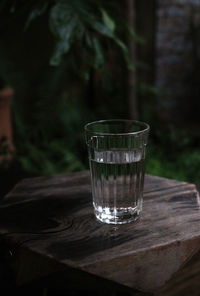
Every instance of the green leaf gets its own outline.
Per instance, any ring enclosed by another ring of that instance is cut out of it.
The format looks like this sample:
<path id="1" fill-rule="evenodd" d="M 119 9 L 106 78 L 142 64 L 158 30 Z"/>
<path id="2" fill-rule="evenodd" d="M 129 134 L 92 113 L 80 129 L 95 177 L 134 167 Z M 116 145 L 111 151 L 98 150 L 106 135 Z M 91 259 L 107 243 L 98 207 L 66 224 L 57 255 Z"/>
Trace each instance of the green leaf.
<path id="1" fill-rule="evenodd" d="M 101 9 L 102 17 L 102 19 L 105 25 L 113 32 L 115 31 L 115 23 L 113 19 L 111 19 L 111 18 L 108 14 L 104 9 Z"/>
<path id="2" fill-rule="evenodd" d="M 95 37 L 94 36 L 93 41 L 95 52 L 95 64 L 97 68 L 99 68 L 103 67 L 104 63 L 104 53 L 101 45 L 99 40 Z"/>
<path id="3" fill-rule="evenodd" d="M 120 39 L 115 36 L 114 35 L 114 39 L 116 43 L 121 49 L 125 60 L 129 70 L 133 70 L 131 71 L 135 70 L 135 68 L 130 59 L 130 57 L 129 52 L 127 47 Z"/>
<path id="4" fill-rule="evenodd" d="M 109 37 L 109 38 L 113 38 L 114 37 L 113 32 L 110 30 L 111 29 L 102 23 L 98 21 L 94 20 L 95 21 L 90 22 L 91 25 L 93 29 L 94 29 L 103 35 Z"/>
<path id="5" fill-rule="evenodd" d="M 86 43 L 90 49 L 91 47 L 92 49 L 93 41 L 92 43 L 92 38 L 90 37 L 92 37 L 86 30 L 85 35 L 85 37 Z"/>
<path id="6" fill-rule="evenodd" d="M 75 32 L 78 31 L 79 39 L 83 36 L 83 32 L 78 25 L 78 20 L 77 16 L 73 14 L 73 11 L 72 11 L 70 6 L 65 3 L 58 2 L 56 5 L 54 5 L 51 11 L 50 16 L 50 28 L 52 32 L 58 40 L 52 57 L 50 61 L 51 66 L 52 65 L 58 65 L 60 62 L 62 58 L 63 54 L 67 53 L 70 49 L 71 45 L 73 41 L 76 37 Z M 78 26 L 78 30 L 77 29 Z"/>
<path id="7" fill-rule="evenodd" d="M 71 10 L 71 7 L 66 3 L 62 3 L 58 2 L 57 4 L 52 7 L 50 14 L 50 21 L 49 19 L 50 28 L 53 34 L 59 39 L 68 40 L 71 34 L 77 23 L 77 19 L 76 17 Z"/>
<path id="8" fill-rule="evenodd" d="M 145 43 L 145 40 L 141 37 L 136 34 L 132 29 L 127 26 L 128 27 L 126 27 L 129 34 L 132 38 L 134 38 L 136 42 L 143 44 Z"/>
<path id="9" fill-rule="evenodd" d="M 50 60 L 50 64 L 51 66 L 55 66 L 59 65 L 62 59 L 63 54 L 66 54 L 69 50 L 71 45 L 70 41 L 66 42 L 67 41 L 60 41 L 59 43 L 58 41 L 55 47 L 54 52 Z"/>
<path id="10" fill-rule="evenodd" d="M 124 58 L 129 69 L 130 70 L 134 70 L 134 67 L 131 62 L 130 57 L 127 46 L 113 33 L 109 27 L 102 23 L 96 20 L 90 19 L 89 20 L 89 21 L 93 29 L 94 29 L 98 32 L 107 37 L 110 38 L 121 48 Z"/>
<path id="11" fill-rule="evenodd" d="M 34 9 L 32 9 L 31 13 L 30 13 L 26 22 L 24 30 L 28 30 L 27 29 L 32 21 L 39 16 L 43 14 L 46 10 L 48 6 L 48 2 L 43 0 L 41 0 Z"/>
<path id="12" fill-rule="evenodd" d="M 54 52 L 50 61 L 50 65 L 57 65 L 61 62 L 63 55 L 69 51 L 73 44 L 81 45 L 83 41 L 87 43 L 86 53 L 88 50 L 88 59 L 91 63 L 93 56 L 93 66 L 97 68 L 102 68 L 105 62 L 104 55 L 104 50 L 102 46 L 101 39 L 106 41 L 106 37 L 112 39 L 112 41 L 120 47 L 124 58 L 129 69 L 133 70 L 134 68 L 130 60 L 128 49 L 121 39 L 114 33 L 115 29 L 115 23 L 106 10 L 101 8 L 100 9 L 102 16 L 102 21 L 98 15 L 96 9 L 90 1 L 86 2 L 87 1 L 76 0 L 72 1 L 66 0 L 60 0 L 62 1 L 57 1 L 51 10 L 49 20 L 50 28 L 57 40 Z"/>

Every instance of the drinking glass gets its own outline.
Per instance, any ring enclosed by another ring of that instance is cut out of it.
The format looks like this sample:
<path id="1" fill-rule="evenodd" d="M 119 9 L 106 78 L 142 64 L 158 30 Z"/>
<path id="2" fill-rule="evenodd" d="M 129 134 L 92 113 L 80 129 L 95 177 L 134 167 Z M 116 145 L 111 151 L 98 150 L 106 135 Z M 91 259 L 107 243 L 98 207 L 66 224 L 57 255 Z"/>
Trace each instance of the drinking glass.
<path id="1" fill-rule="evenodd" d="M 89 161 L 91 177 L 93 202 L 94 210 L 97 219 L 104 223 L 113 224 L 122 224 L 129 223 L 138 219 L 142 211 L 143 191 L 145 168 L 145 153 L 149 129 L 149 125 L 143 122 L 132 120 L 124 120 L 117 119 L 113 120 L 102 120 L 89 123 L 85 125 L 85 129 L 86 141 L 88 149 Z"/>

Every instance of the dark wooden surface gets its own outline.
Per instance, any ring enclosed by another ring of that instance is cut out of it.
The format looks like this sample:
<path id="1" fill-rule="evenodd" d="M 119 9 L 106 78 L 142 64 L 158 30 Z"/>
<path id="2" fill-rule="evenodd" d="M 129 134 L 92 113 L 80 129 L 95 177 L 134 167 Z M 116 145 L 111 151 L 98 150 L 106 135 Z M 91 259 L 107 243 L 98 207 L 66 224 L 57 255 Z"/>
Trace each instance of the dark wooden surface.
<path id="1" fill-rule="evenodd" d="M 71 278 L 87 278 L 91 286 L 93 282 L 103 281 L 109 285 L 116 284 L 133 290 L 136 296 L 138 290 L 147 293 L 155 293 L 159 295 L 180 295 L 171 293 L 173 289 L 180 292 L 180 284 L 182 276 L 190 269 L 189 264 L 191 258 L 199 258 L 200 242 L 200 218 L 199 197 L 195 185 L 147 175 L 145 181 L 143 215 L 138 222 L 125 225 L 115 226 L 103 224 L 96 220 L 93 213 L 89 171 L 85 172 L 27 179 L 19 183 L 0 203 L 0 231 L 1 239 L 5 243 L 8 257 L 8 261 L 14 272 L 14 276 L 18 285 L 26 284 L 36 280 L 65 270 Z M 200 270 L 196 265 L 196 276 Z"/>

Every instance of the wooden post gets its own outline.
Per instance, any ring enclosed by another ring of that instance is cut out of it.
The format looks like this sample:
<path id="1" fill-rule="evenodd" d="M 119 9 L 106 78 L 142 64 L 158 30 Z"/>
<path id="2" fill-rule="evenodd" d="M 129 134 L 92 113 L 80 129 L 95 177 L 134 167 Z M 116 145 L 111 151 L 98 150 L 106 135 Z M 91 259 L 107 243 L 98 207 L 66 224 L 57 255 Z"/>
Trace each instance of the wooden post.
<path id="1" fill-rule="evenodd" d="M 0 140 L 5 137 L 5 143 L 2 144 L 4 145 L 8 145 L 9 152 L 5 155 L 0 155 L 0 163 L 2 163 L 5 159 L 9 161 L 12 159 L 11 153 L 14 149 L 12 135 L 12 129 L 11 110 L 11 102 L 14 91 L 13 90 L 10 86 L 7 86 L 0 90 Z"/>
<path id="2" fill-rule="evenodd" d="M 131 119 L 138 119 L 138 105 L 136 93 L 136 73 L 135 69 L 134 71 L 129 70 L 128 73 L 128 95 L 129 115 Z M 134 6 L 135 8 L 134 2 L 136 1 L 132 0 L 127 0 L 127 13 L 126 11 L 127 17 L 127 21 L 128 25 L 131 29 L 135 30 L 135 11 Z M 131 61 L 134 66 L 135 66 L 136 62 L 136 47 L 135 40 L 130 36 L 128 40 L 128 45 Z"/>

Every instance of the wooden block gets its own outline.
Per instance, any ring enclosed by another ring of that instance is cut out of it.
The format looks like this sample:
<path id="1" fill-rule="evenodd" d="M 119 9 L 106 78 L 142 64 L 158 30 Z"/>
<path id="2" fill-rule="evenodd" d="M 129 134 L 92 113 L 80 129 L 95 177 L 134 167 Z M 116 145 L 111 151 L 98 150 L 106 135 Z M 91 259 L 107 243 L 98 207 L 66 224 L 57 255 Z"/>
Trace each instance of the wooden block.
<path id="1" fill-rule="evenodd" d="M 38 256 L 38 270 L 44 270 L 42 276 L 52 273 L 52 268 L 48 268 L 49 260 L 59 266 L 70 268 L 75 277 L 77 271 L 134 289 L 145 292 L 155 292 L 162 288 L 165 284 L 200 249 L 200 219 L 199 196 L 195 185 L 168 179 L 146 175 L 145 181 L 143 213 L 139 221 L 130 224 L 116 226 L 104 224 L 96 220 L 93 211 L 89 171 L 76 173 L 27 179 L 19 183 L 2 201 L 0 205 L 0 233 L 6 238 L 13 254 L 19 254 L 18 266 L 15 268 L 18 272 L 17 280 L 19 284 L 26 283 L 42 275 L 37 271 L 20 268 L 20 264 L 25 264 L 23 260 L 26 256 L 26 265 L 30 264 L 33 253 L 35 262 Z"/>

